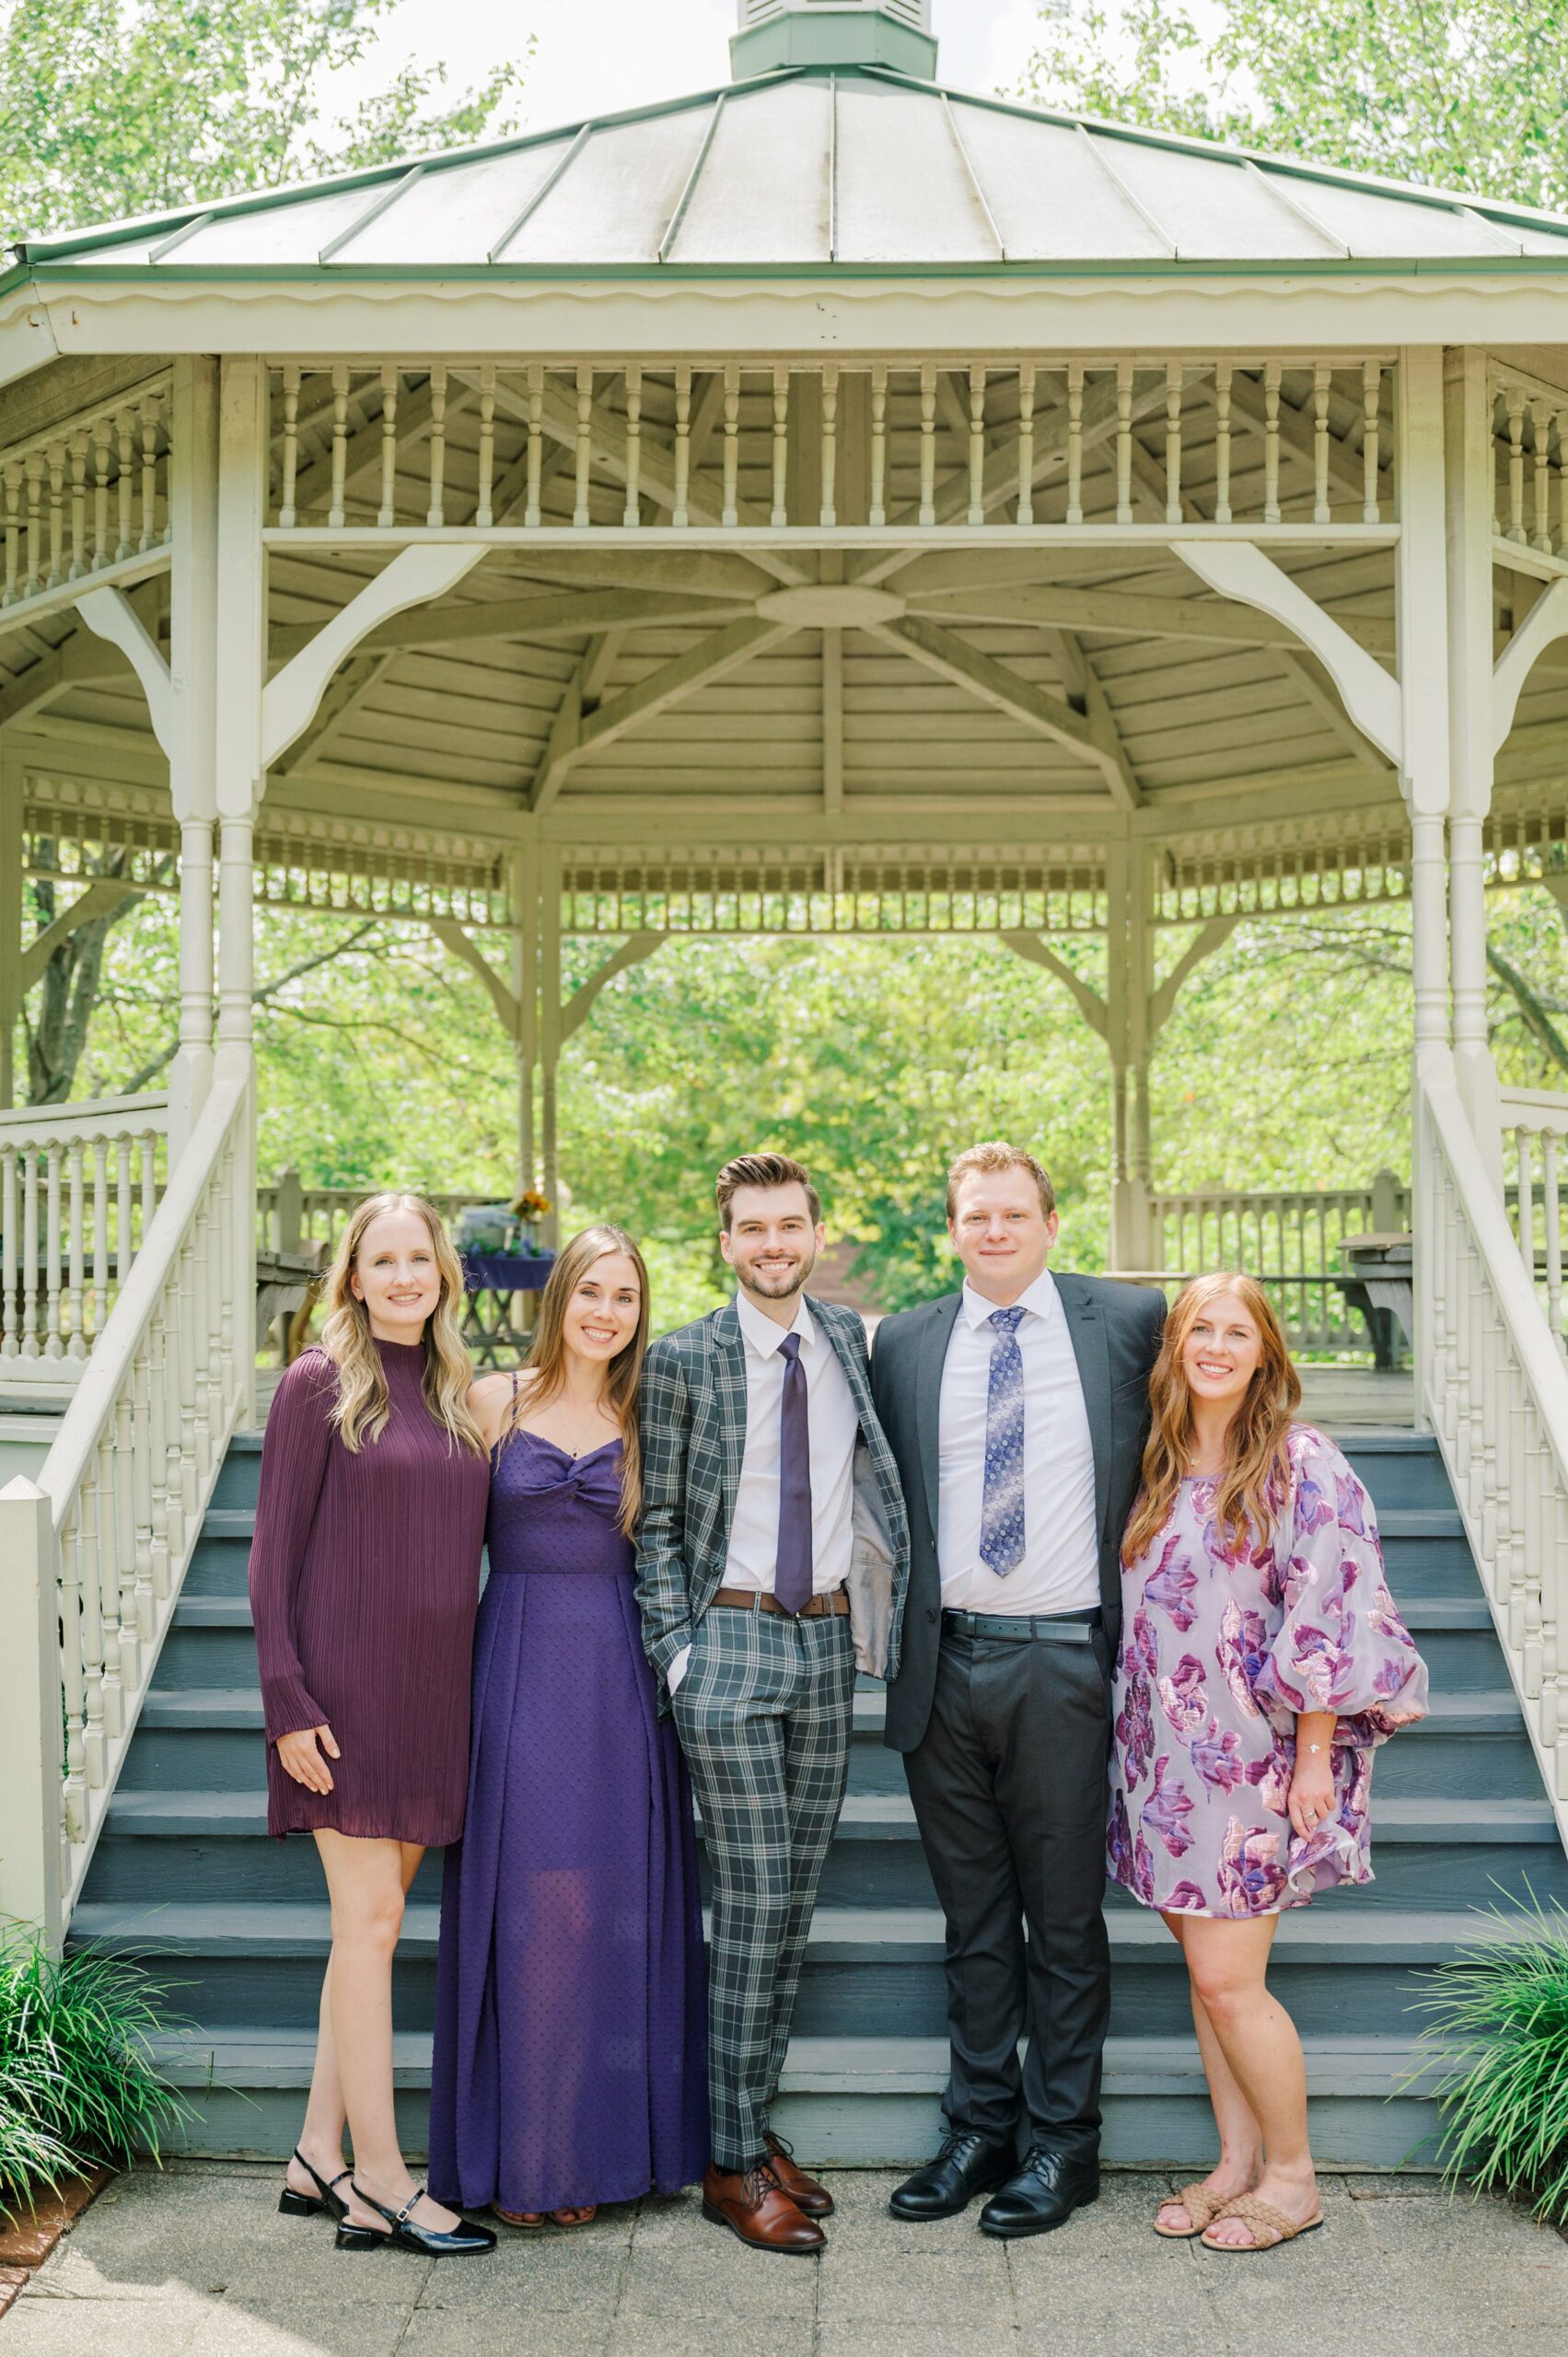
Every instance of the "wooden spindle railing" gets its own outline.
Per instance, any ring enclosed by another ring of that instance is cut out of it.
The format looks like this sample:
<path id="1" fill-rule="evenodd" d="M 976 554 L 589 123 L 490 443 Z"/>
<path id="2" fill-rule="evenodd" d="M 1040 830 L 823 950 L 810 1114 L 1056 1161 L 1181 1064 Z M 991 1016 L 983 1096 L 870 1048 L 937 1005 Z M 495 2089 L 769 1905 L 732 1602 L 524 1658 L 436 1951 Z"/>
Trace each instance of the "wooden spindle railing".
<path id="1" fill-rule="evenodd" d="M 229 1305 L 246 1300 L 254 1283 L 250 1202 L 239 1200 L 237 1179 L 249 1111 L 249 1076 L 219 1074 L 83 1370 L 35 1485 L 18 1479 L 0 1494 L 0 1759 L 6 1770 L 6 1840 L 0 1848 L 0 1911 L 39 1922 L 52 1944 L 63 1936 L 104 1819 L 175 1604 L 219 1463 L 250 1395 L 250 1369 L 236 1355 Z"/>
<path id="2" fill-rule="evenodd" d="M 104 408 L 76 413 L 52 427 L 48 433 L 0 451 L 0 526 L 4 538 L 5 562 L 0 608 L 8 608 L 89 578 L 110 564 L 159 551 L 170 536 L 168 482 L 169 443 L 167 377 L 159 377 Z M 111 491 L 115 530 L 110 540 Z"/>
<path id="3" fill-rule="evenodd" d="M 168 1097 L 148 1096 L 34 1109 L 0 1115 L 0 1397 L 9 1388 L 60 1388 L 75 1383 L 151 1226 L 163 1185 L 168 1126 Z"/>

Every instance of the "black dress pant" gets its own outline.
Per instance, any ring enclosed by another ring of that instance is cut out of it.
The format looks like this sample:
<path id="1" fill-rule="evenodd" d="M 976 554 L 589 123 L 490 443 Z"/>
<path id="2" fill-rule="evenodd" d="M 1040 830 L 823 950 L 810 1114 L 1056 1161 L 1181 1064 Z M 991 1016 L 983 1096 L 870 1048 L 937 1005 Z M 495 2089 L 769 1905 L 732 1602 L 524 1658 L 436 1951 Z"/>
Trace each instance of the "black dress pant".
<path id="1" fill-rule="evenodd" d="M 1032 2141 L 1075 2161 L 1098 2155 L 1102 2051 L 1109 2014 L 1109 1946 L 1103 1917 L 1111 1687 L 1107 1640 L 1098 1628 L 1088 1643 L 964 1635 L 944 1626 L 931 1720 L 922 1742 L 905 1759 L 917 1821 L 947 1924 L 947 1982 L 951 2073 L 944 2108 L 950 2130 L 1007 2140 L 1026 2118 Z M 1017 2045 L 1027 2034 L 1029 2045 L 1020 2068 Z"/>

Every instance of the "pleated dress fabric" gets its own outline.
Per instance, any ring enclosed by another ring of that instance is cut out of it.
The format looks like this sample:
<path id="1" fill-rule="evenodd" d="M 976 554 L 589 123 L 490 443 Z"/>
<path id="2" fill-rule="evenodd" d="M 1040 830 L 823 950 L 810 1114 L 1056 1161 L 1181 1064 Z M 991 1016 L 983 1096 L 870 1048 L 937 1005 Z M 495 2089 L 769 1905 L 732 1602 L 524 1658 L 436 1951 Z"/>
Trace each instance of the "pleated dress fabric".
<path id="1" fill-rule="evenodd" d="M 337 1369 L 322 1350 L 308 1350 L 285 1374 L 266 1424 L 250 1579 L 267 1737 L 270 1835 L 331 1829 L 346 1835 L 444 1846 L 460 1834 L 467 1789 L 472 1651 L 488 1489 L 486 1459 L 452 1441 L 429 1412 L 423 1395 L 424 1346 L 377 1342 L 390 1399 L 390 1418 L 377 1439 L 351 1453 L 330 1421 L 337 1392 Z M 327 1724 L 342 1755 L 331 1763 L 334 1791 L 321 1795 L 295 1782 L 280 1765 L 274 1744 L 281 1735 Z"/>
<path id="2" fill-rule="evenodd" d="M 542 1436 L 521 1429 L 495 1455 L 488 1530 L 490 1567 L 476 1637 L 472 1756 L 463 1840 L 446 1856 L 431 2107 L 431 2192 L 446 2202 L 528 2212 L 632 2200 L 651 2189 L 670 2193 L 698 2179 L 707 2164 L 706 2001 L 701 1904 L 690 1782 L 671 1724 L 660 1721 L 633 1593 L 633 1548 L 618 1528 L 622 1457 L 619 1441 L 576 1459 Z"/>

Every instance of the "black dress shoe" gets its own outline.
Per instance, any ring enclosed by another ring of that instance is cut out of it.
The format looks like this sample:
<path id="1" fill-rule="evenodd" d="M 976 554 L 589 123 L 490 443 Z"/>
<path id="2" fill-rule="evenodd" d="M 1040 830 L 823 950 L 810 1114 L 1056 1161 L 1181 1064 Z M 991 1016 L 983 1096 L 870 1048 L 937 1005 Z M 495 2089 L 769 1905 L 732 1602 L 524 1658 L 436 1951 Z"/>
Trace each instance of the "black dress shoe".
<path id="1" fill-rule="evenodd" d="M 1013 2177 L 1016 2167 L 1016 2146 L 1011 2140 L 1002 2143 L 976 2132 L 948 2134 L 935 2158 L 921 2167 L 890 2195 L 889 2206 L 893 2215 L 909 2220 L 936 2220 L 960 2213 L 979 2193 L 992 2190 Z"/>
<path id="2" fill-rule="evenodd" d="M 1051 2150 L 1037 2146 L 1030 2149 L 1022 2166 L 991 2199 L 979 2220 L 982 2233 L 1003 2238 L 1017 2238 L 1049 2231 L 1064 2223 L 1074 2210 L 1098 2200 L 1100 2186 L 1098 2162 L 1073 2161 Z"/>

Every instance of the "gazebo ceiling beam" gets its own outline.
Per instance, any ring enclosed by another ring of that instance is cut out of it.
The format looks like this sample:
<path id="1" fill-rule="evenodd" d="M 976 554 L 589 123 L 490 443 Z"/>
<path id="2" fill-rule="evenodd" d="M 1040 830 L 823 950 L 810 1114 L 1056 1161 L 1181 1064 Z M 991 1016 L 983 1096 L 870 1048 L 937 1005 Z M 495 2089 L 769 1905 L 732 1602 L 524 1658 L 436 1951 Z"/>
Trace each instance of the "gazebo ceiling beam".
<path id="1" fill-rule="evenodd" d="M 350 659 L 327 689 L 312 722 L 283 758 L 279 767 L 282 774 L 294 773 L 316 761 L 329 757 L 332 741 L 342 724 L 356 710 L 384 676 L 396 656 L 361 652 Z"/>
<path id="2" fill-rule="evenodd" d="M 1048 633 L 1056 646 L 1069 702 L 1083 709 L 1101 754 L 1113 763 L 1120 788 L 1108 772 L 1114 797 L 1127 809 L 1136 808 L 1144 799 L 1141 784 L 1126 753 L 1118 725 L 1090 660 L 1074 631 L 1061 629 Z"/>
<path id="3" fill-rule="evenodd" d="M 1033 586 L 1009 591 L 1004 584 L 990 604 L 981 590 L 908 591 L 911 608 L 936 620 L 999 626 L 1036 623 L 1138 637 L 1158 637 L 1263 647 L 1297 647 L 1300 639 L 1285 626 L 1252 610 L 1198 598 L 1176 599 L 1132 592 L 1079 590 L 1068 586 Z M 1394 654 L 1393 619 L 1350 615 L 1336 618 L 1346 632 L 1372 654 Z"/>
<path id="4" fill-rule="evenodd" d="M 709 626 L 738 619 L 750 610 L 751 600 L 686 601 L 667 592 L 612 589 L 573 596 L 541 595 L 489 605 L 471 604 L 443 608 L 417 608 L 388 620 L 367 633 L 361 644 L 364 652 L 509 639 L 567 639 L 640 623 Z M 274 656 L 286 660 L 317 635 L 317 625 L 274 626 L 270 644 Z"/>
<path id="5" fill-rule="evenodd" d="M 1117 753 L 1109 749 L 1089 719 L 951 632 L 920 617 L 907 616 L 871 626 L 869 634 L 898 649 L 1039 734 L 1050 737 L 1088 759 L 1100 770 L 1115 799 L 1124 807 L 1134 807 L 1138 795 L 1123 777 Z"/>
<path id="6" fill-rule="evenodd" d="M 85 629 L 77 631 L 0 691 L 0 727 L 41 711 L 71 688 L 122 677 L 131 669 L 129 659 L 118 646 L 102 640 Z"/>
<path id="7" fill-rule="evenodd" d="M 1277 658 L 1281 670 L 1306 699 L 1328 728 L 1363 767 L 1379 774 L 1388 772 L 1389 764 L 1350 718 L 1331 681 L 1323 675 L 1316 659 L 1298 644 L 1279 650 Z"/>
<path id="8" fill-rule="evenodd" d="M 755 616 L 737 621 L 657 669 L 591 714 L 584 714 L 582 686 L 587 658 L 569 686 L 540 769 L 531 806 L 536 814 L 549 808 L 558 795 L 567 772 L 576 763 L 704 686 L 714 684 L 796 633 L 795 625 L 769 621 Z"/>

